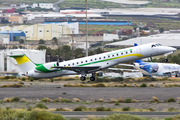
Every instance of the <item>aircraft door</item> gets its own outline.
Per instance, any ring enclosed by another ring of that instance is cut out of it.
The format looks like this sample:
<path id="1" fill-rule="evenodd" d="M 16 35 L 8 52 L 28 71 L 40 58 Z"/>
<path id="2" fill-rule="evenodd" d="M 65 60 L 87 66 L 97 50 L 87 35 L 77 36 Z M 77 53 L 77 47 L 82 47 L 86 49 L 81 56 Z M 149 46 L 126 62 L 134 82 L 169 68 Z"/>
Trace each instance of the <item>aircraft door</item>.
<path id="1" fill-rule="evenodd" d="M 137 47 L 137 56 L 140 57 L 141 55 L 141 47 Z"/>

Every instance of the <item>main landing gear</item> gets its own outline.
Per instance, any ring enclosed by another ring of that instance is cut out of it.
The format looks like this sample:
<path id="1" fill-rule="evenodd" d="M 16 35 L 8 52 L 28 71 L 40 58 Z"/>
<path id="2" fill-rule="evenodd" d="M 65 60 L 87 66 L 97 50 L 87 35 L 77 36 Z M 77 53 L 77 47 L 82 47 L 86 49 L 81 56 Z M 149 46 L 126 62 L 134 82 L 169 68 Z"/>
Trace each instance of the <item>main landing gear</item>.
<path id="1" fill-rule="evenodd" d="M 85 76 L 81 76 L 80 79 L 81 81 L 85 81 L 86 79 L 86 77 Z"/>
<path id="2" fill-rule="evenodd" d="M 90 76 L 90 81 L 95 81 L 95 72 L 93 72 L 91 78 Z M 81 81 L 85 81 L 86 79 L 86 77 L 85 76 L 81 76 L 80 79 Z"/>
<path id="3" fill-rule="evenodd" d="M 166 58 L 165 57 L 164 62 L 168 62 L 168 59 Z"/>
<path id="4" fill-rule="evenodd" d="M 93 72 L 91 78 L 90 76 L 90 81 L 95 81 L 95 72 Z"/>

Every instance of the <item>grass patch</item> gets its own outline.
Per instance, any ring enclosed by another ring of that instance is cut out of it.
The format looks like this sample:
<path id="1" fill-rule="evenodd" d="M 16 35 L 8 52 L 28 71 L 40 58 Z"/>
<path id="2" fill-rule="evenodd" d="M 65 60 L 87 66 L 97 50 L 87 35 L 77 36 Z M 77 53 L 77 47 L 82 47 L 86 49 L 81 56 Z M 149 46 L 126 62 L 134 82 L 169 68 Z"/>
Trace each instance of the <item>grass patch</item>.
<path id="1" fill-rule="evenodd" d="M 115 104 L 116 106 L 120 105 L 119 102 L 116 102 Z"/>
<path id="2" fill-rule="evenodd" d="M 45 97 L 47 98 L 42 98 L 41 101 L 44 102 L 50 102 L 51 101 L 50 98 L 49 98 Z"/>
<path id="3" fill-rule="evenodd" d="M 85 111 L 87 108 L 84 106 L 81 106 L 74 108 L 73 112 L 74 111 Z"/>
<path id="4" fill-rule="evenodd" d="M 94 118 L 90 118 L 87 120 L 150 120 L 148 118 L 136 116 L 135 115 L 123 114 L 116 114 L 118 113 L 110 115 L 107 117 Z"/>
<path id="5" fill-rule="evenodd" d="M 128 97 L 125 101 L 124 99 L 124 103 L 131 103 L 133 101 L 129 98 Z"/>
<path id="6" fill-rule="evenodd" d="M 154 98 L 150 101 L 153 102 L 159 102 L 158 98 L 154 96 L 151 98 Z"/>
<path id="7" fill-rule="evenodd" d="M 0 109 L 0 116 L 1 120 L 66 120 L 62 115 L 58 114 L 54 114 L 49 112 L 41 111 L 24 111 L 20 110 L 22 111 L 13 110 L 9 109 L 9 110 L 4 109 Z"/>
<path id="8" fill-rule="evenodd" d="M 148 86 L 144 83 L 139 86 L 141 87 L 146 87 Z"/>
<path id="9" fill-rule="evenodd" d="M 105 84 L 101 83 L 99 83 L 95 85 L 92 86 L 95 87 L 106 87 Z"/>
<path id="10" fill-rule="evenodd" d="M 68 99 L 61 99 L 61 102 L 68 103 L 72 103 L 72 100 Z"/>
<path id="11" fill-rule="evenodd" d="M 169 110 L 167 111 L 173 112 L 171 111 L 176 111 L 178 110 L 172 107 L 167 109 Z"/>
<path id="12" fill-rule="evenodd" d="M 102 9 L 107 8 L 119 8 L 120 7 L 119 4 L 111 2 L 96 1 L 94 0 L 88 0 L 87 3 L 88 7 L 91 8 L 97 8 L 99 9 L 104 8 Z M 81 7 L 86 5 L 84 4 L 86 4 L 84 0 L 65 0 L 65 1 L 57 5 L 61 8 L 61 9 L 73 7 Z"/>
<path id="13" fill-rule="evenodd" d="M 111 108 L 99 107 L 98 108 L 97 106 L 96 111 L 112 111 Z"/>
<path id="14" fill-rule="evenodd" d="M 48 109 L 48 107 L 41 103 L 37 104 L 34 108 L 47 109 Z"/>
<path id="15" fill-rule="evenodd" d="M 168 101 L 169 102 L 175 102 L 177 101 L 173 98 L 169 98 Z"/>
<path id="16" fill-rule="evenodd" d="M 23 86 L 22 84 L 4 84 L 0 86 L 3 88 L 9 87 L 13 87 L 18 88 L 20 87 L 24 87 Z"/>
<path id="17" fill-rule="evenodd" d="M 20 100 L 20 98 L 18 97 L 14 97 L 13 99 L 12 97 L 12 102 L 19 102 Z"/>
<path id="18" fill-rule="evenodd" d="M 125 111 L 130 111 L 130 107 L 123 107 L 122 110 Z"/>

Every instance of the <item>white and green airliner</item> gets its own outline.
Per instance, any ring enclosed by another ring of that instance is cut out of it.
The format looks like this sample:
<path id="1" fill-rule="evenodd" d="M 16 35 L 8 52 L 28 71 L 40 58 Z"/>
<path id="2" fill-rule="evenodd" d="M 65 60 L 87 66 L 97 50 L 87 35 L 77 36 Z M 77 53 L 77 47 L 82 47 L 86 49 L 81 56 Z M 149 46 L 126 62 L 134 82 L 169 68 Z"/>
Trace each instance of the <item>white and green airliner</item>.
<path id="1" fill-rule="evenodd" d="M 27 76 L 35 78 L 51 78 L 66 75 L 74 75 L 81 74 L 81 78 L 79 78 L 83 81 L 86 80 L 86 74 L 92 73 L 92 75 L 90 78 L 91 82 L 95 80 L 95 72 L 104 69 L 111 67 L 120 63 L 131 61 L 144 58 L 163 54 L 171 52 L 177 50 L 176 48 L 165 46 L 163 46 L 157 43 L 148 43 L 150 44 L 146 44 L 138 46 L 122 49 L 110 52 L 103 53 L 81 58 L 66 61 L 60 62 L 51 62 L 43 64 L 36 64 L 31 61 L 26 55 L 11 55 L 9 56 L 14 58 L 18 64 L 24 76 Z"/>

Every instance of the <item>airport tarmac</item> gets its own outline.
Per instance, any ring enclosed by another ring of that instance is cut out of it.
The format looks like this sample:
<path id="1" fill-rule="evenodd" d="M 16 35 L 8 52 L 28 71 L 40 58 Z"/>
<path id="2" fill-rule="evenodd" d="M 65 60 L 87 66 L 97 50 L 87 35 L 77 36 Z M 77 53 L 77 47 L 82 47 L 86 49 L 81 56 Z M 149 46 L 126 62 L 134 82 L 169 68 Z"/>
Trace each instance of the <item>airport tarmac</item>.
<path id="1" fill-rule="evenodd" d="M 180 97 L 179 90 L 180 92 L 180 87 L 165 87 L 161 88 L 155 87 L 104 87 L 63 87 L 63 84 L 60 82 L 25 82 L 25 87 L 17 88 L 0 88 L 0 100 L 3 100 L 5 98 L 19 97 L 21 99 L 25 98 L 26 102 L 14 102 L 10 103 L 8 102 L 4 102 L 0 105 L 2 108 L 6 108 L 7 106 L 13 108 L 27 108 L 30 106 L 34 107 L 37 103 L 41 102 L 41 99 L 47 97 L 53 100 L 58 98 L 59 97 L 64 98 L 62 99 L 67 99 L 74 100 L 72 99 L 77 98 L 81 101 L 78 103 L 64 103 L 60 102 L 56 103 L 57 102 L 43 103 L 49 108 L 55 109 L 58 108 L 68 108 L 72 110 L 77 107 L 80 106 L 84 106 L 87 108 L 95 108 L 103 106 L 103 107 L 108 108 L 118 109 L 119 108 L 127 107 L 139 109 L 147 109 L 151 108 L 156 111 L 168 111 L 169 108 L 174 108 L 175 110 L 179 110 L 180 106 L 179 101 L 176 97 Z M 136 103 L 120 103 L 120 105 L 115 105 L 115 103 L 111 103 L 107 101 L 109 101 L 113 100 L 111 99 L 118 99 L 121 98 L 125 99 L 129 98 L 138 100 L 137 101 Z M 151 103 L 150 101 L 152 100 L 152 96 L 154 96 L 158 98 L 159 99 L 159 103 Z M 175 98 L 177 102 L 168 103 L 163 101 L 167 101 L 170 98 Z M 107 102 L 101 103 L 97 102 L 92 102 L 100 99 L 102 99 Z M 68 81 L 69 84 L 72 81 Z M 29 84 L 33 84 L 34 85 L 29 85 Z"/>
<path id="2" fill-rule="evenodd" d="M 139 101 L 150 101 L 151 98 L 152 100 L 152 96 L 154 96 L 158 97 L 159 101 L 164 101 L 168 99 L 173 97 L 174 98 L 180 97 L 179 90 L 180 92 L 180 87 L 165 87 L 161 88 L 157 87 L 143 87 L 145 88 L 139 87 L 64 87 L 61 85 L 57 83 L 53 83 L 52 85 L 51 83 L 48 85 L 30 85 L 30 87 L 14 88 L 0 88 L 0 99 L 3 99 L 7 97 L 17 97 L 30 99 L 32 98 L 36 98 L 40 99 L 46 97 L 48 97 L 52 99 L 56 99 L 59 97 L 65 98 L 69 99 L 78 98 L 81 100 L 97 100 L 99 99 L 110 100 L 111 98 L 118 99 L 121 97 L 125 99 L 128 98 L 135 99 Z"/>

